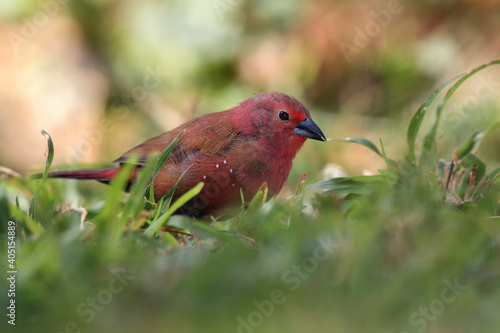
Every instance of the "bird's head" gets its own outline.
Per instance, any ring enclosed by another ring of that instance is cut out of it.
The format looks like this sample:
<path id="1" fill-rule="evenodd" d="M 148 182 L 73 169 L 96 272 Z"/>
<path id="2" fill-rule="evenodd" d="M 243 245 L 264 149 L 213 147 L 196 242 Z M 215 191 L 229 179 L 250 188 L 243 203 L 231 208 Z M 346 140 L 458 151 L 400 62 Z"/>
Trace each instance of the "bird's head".
<path id="1" fill-rule="evenodd" d="M 234 108 L 234 121 L 240 131 L 247 135 L 255 136 L 265 145 L 280 147 L 281 151 L 295 155 L 307 138 L 322 141 L 326 141 L 325 136 L 317 125 L 314 123 L 308 110 L 303 104 L 293 97 L 282 93 L 272 92 L 257 95 L 242 102 L 238 107 Z"/>

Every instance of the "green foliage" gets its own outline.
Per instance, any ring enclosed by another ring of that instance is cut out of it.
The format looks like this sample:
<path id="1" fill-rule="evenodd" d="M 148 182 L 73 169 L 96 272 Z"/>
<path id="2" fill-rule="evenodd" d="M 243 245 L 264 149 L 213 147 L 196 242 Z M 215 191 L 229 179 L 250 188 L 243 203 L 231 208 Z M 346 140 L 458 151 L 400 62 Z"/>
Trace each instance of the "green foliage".
<path id="1" fill-rule="evenodd" d="M 147 189 L 146 194 L 149 199 L 149 201 L 154 202 L 154 190 L 153 183 L 157 175 L 161 169 L 165 164 L 168 158 L 180 140 L 184 133 L 183 130 L 178 136 L 178 137 L 171 142 L 158 157 L 154 166 L 153 175 L 152 173 L 150 184 Z M 172 190 L 170 195 L 172 196 L 178 183 Z"/>
<path id="2" fill-rule="evenodd" d="M 368 148 L 377 154 L 382 157 L 382 155 L 378 148 L 370 141 L 364 138 L 354 137 L 348 137 L 350 138 L 345 138 L 338 141 L 347 142 L 351 142 L 360 144 Z"/>
<path id="3" fill-rule="evenodd" d="M 167 209 L 165 213 L 161 214 L 156 220 L 151 223 L 149 227 L 145 230 L 144 234 L 151 237 L 155 235 L 162 226 L 167 222 L 168 218 L 176 212 L 179 208 L 185 204 L 190 200 L 200 193 L 203 188 L 204 183 L 200 183 L 184 194 Z"/>
<path id="4" fill-rule="evenodd" d="M 342 140 L 363 145 L 385 159 L 387 168 L 376 175 L 329 179 L 306 186 L 305 173 L 291 197 L 267 200 L 268 192 L 265 183 L 254 198 L 244 198 L 241 210 L 235 214 L 212 218 L 212 223 L 174 215 L 175 211 L 203 189 L 202 183 L 173 202 L 175 188 L 158 202 L 154 201 L 151 183 L 178 141 L 180 136 L 159 155 L 146 160 L 128 194 L 123 192 L 132 172 L 133 157 L 98 198 L 81 198 L 83 202 L 94 202 L 83 208 L 68 202 L 68 181 L 45 180 L 54 152 L 50 136 L 44 132 L 48 142 L 47 161 L 42 180 L 24 180 L 5 173 L 0 182 L 0 222 L 16 221 L 17 327 L 22 331 L 43 331 L 58 332 L 74 328 L 92 332 L 180 331 L 184 332 L 275 331 L 303 332 L 309 330 L 345 332 L 414 332 L 423 331 L 456 332 L 459 327 L 471 327 L 474 332 L 495 332 L 499 322 L 495 310 L 500 298 L 498 287 L 498 262 L 500 227 L 498 223 L 500 167 L 490 172 L 476 152 L 488 130 L 476 131 L 450 158 L 437 160 L 436 133 L 444 106 L 463 81 L 478 71 L 500 62 L 494 62 L 453 79 L 437 89 L 417 111 L 407 130 L 408 154 L 400 161 L 389 159 L 384 149 L 363 138 L 349 138 Z M 422 122 L 431 104 L 445 87 L 457 80 L 437 108 L 435 122 L 422 140 L 421 152 L 415 147 Z M 433 318 L 429 320 L 419 311 L 426 308 Z M 2 244 L 6 239 L 6 229 L 2 226 Z M 6 258 L 6 246 L 2 246 L 2 258 Z M 1 290 L 9 289 L 4 278 Z"/>
<path id="5" fill-rule="evenodd" d="M 437 163 L 437 133 L 444 107 L 459 87 L 469 78 L 480 71 L 495 65 L 500 65 L 500 61 L 493 61 L 476 68 L 465 74 L 460 75 L 439 86 L 423 104 L 418 109 L 411 120 L 407 130 L 408 153 L 404 161 L 399 164 L 387 157 L 382 145 L 382 152 L 370 141 L 364 138 L 346 138 L 339 141 L 361 144 L 385 159 L 388 169 L 378 175 L 347 178 L 337 178 L 310 185 L 310 189 L 320 188 L 350 198 L 354 195 L 373 195 L 373 184 L 387 184 L 395 186 L 402 184 L 408 184 L 409 179 L 428 181 L 429 175 L 434 169 L 439 177 L 431 181 L 436 192 L 440 187 L 444 187 L 445 194 L 443 198 L 447 198 L 447 193 L 450 192 L 454 203 L 458 205 L 466 205 L 480 198 L 471 194 L 481 193 L 492 185 L 496 173 L 491 176 L 486 175 L 486 164 L 477 157 L 475 153 L 488 129 L 484 129 L 472 134 L 465 144 L 455 154 L 455 158 L 449 163 Z M 444 89 L 455 81 L 436 108 L 436 115 L 433 125 L 423 138 L 419 164 L 416 163 L 416 151 L 415 146 L 420 128 L 429 108 L 433 102 Z M 490 128 L 496 127 L 497 121 Z"/>
<path id="6" fill-rule="evenodd" d="M 42 181 L 32 198 L 31 203 L 29 209 L 29 214 L 31 218 L 36 219 L 36 213 L 39 195 L 48 176 L 48 171 L 52 163 L 53 159 L 54 152 L 54 148 L 52 140 L 49 134 L 42 129 L 42 133 L 47 139 L 47 143 L 46 162 L 42 176 Z M 35 234 L 40 231 L 40 230 L 36 224 L 29 224 L 33 228 L 29 230 Z"/>
<path id="7" fill-rule="evenodd" d="M 413 164 L 415 164 L 415 144 L 419 130 L 424 119 L 427 111 L 430 106 L 438 95 L 451 83 L 459 79 L 462 76 L 457 76 L 442 85 L 436 89 L 430 97 L 421 105 L 412 118 L 407 131 L 407 140 L 409 148 L 408 157 L 408 161 Z"/>

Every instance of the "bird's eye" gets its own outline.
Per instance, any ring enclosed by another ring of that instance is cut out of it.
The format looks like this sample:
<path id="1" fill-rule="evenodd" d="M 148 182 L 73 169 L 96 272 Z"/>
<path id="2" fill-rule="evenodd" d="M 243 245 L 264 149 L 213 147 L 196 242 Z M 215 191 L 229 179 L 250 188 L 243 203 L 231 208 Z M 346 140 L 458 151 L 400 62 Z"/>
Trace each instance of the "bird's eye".
<path id="1" fill-rule="evenodd" d="M 279 111 L 279 115 L 278 113 L 279 118 L 283 121 L 285 121 L 289 120 L 289 114 L 287 112 L 283 111 Z"/>

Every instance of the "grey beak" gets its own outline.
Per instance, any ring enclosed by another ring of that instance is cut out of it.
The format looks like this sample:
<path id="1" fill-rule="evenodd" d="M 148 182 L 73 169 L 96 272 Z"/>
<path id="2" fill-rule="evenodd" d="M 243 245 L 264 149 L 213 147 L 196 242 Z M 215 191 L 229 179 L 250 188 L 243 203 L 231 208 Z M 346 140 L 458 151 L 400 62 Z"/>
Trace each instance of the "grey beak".
<path id="1" fill-rule="evenodd" d="M 305 118 L 307 119 L 297 124 L 294 130 L 294 134 L 295 134 L 311 139 L 321 141 L 326 141 L 326 137 L 317 125 L 309 118 Z"/>

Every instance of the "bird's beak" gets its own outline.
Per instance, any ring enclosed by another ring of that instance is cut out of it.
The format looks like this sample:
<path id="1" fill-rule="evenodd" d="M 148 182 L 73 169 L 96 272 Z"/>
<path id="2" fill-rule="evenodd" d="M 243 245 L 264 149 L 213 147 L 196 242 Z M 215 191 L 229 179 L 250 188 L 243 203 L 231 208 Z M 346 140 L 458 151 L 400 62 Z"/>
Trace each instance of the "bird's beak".
<path id="1" fill-rule="evenodd" d="M 305 120 L 297 124 L 294 130 L 294 134 L 295 134 L 308 138 L 321 141 L 326 141 L 326 137 L 325 136 L 317 125 L 308 117 Z"/>

